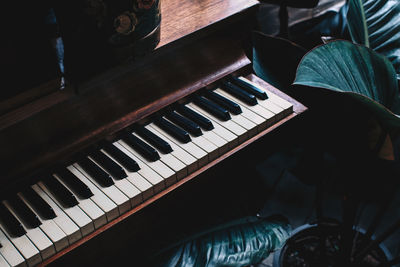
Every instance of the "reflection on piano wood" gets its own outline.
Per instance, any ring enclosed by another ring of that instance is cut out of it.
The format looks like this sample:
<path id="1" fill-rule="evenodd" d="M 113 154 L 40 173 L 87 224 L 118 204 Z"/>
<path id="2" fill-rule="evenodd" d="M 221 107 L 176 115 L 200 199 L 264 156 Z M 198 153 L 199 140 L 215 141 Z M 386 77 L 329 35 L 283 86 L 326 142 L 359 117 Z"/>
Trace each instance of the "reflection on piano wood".
<path id="1" fill-rule="evenodd" d="M 3 116 L 0 121 L 0 159 L 2 163 L 0 219 L 0 266 L 18 266 L 56 263 L 84 249 L 85 256 L 78 260 L 86 260 L 93 264 L 94 259 L 101 261 L 107 254 L 119 251 L 116 245 L 105 248 L 109 238 L 126 239 L 136 231 L 129 226 L 149 204 L 160 203 L 168 193 L 190 186 L 189 180 L 208 174 L 210 167 L 216 167 L 242 153 L 252 144 L 258 142 L 270 132 L 301 114 L 307 109 L 300 103 L 251 74 L 250 60 L 245 56 L 242 46 L 254 24 L 257 1 L 241 0 L 212 0 L 202 1 L 164 0 L 163 17 L 160 47 L 150 55 L 133 63 L 117 67 L 79 86 L 81 94 L 56 103 L 48 103 L 42 99 Z M 93 245 L 92 254 L 85 251 Z M 190 10 L 198 12 L 190 18 Z"/>

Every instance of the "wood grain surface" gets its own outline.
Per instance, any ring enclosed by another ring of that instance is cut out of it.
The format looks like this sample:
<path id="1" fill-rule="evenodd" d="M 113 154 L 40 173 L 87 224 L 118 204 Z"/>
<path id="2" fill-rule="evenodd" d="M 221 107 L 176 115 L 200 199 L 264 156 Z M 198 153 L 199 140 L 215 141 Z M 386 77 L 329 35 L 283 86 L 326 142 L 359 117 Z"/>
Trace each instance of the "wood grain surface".
<path id="1" fill-rule="evenodd" d="M 167 25 L 161 31 L 175 33 L 165 33 L 169 41 L 163 41 L 162 46 L 152 53 L 137 61 L 121 65 L 102 74 L 79 86 L 80 95 L 65 95 L 59 99 L 59 94 L 51 95 L 28 104 L 0 117 L 0 160 L 3 169 L 0 183 L 17 188 L 26 181 L 27 176 L 36 176 L 56 164 L 63 162 L 77 152 L 105 138 L 110 138 L 118 131 L 199 89 L 251 63 L 244 54 L 242 44 L 254 25 L 257 6 L 255 1 L 233 0 L 196 1 L 190 0 L 163 0 L 164 7 L 175 6 L 177 10 L 171 8 L 164 12 L 163 20 Z M 213 9 L 213 17 L 196 18 L 196 9 L 204 12 L 209 9 Z M 191 12 L 192 20 L 187 17 Z M 196 26 L 190 26 L 189 20 Z"/>

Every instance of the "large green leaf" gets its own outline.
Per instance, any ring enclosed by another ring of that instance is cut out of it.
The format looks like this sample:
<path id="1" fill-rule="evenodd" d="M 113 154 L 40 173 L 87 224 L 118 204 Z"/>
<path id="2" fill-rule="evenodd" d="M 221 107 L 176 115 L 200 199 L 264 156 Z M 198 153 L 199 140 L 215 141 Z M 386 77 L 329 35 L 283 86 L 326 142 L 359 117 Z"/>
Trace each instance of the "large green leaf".
<path id="1" fill-rule="evenodd" d="M 295 77 L 296 70 L 299 62 L 306 52 L 305 49 L 285 39 L 271 36 L 258 32 L 253 32 L 253 69 L 257 75 L 278 89 L 285 91 L 289 88 Z"/>
<path id="2" fill-rule="evenodd" d="M 348 0 L 349 7 L 347 17 L 349 30 L 353 41 L 357 43 L 365 45 L 382 54 L 389 58 L 395 68 L 395 69 L 400 80 L 400 0 Z"/>
<path id="3" fill-rule="evenodd" d="M 276 249 L 280 248 L 289 237 L 291 228 L 286 219 L 280 216 L 272 218 L 266 218 L 248 217 L 222 225 L 207 231 L 201 233 L 182 241 L 161 253 L 155 262 L 154 266 L 177 267 L 196 267 L 245 266 L 260 262 Z"/>
<path id="4" fill-rule="evenodd" d="M 384 57 L 364 46 L 356 45 L 347 41 L 334 41 L 318 47 L 306 54 L 300 63 L 297 72 L 294 84 L 328 89 L 329 90 L 351 96 L 360 102 L 374 113 L 384 127 L 388 130 L 398 129 L 400 126 L 400 117 L 395 114 L 400 114 L 400 101 L 395 71 L 391 63 Z"/>

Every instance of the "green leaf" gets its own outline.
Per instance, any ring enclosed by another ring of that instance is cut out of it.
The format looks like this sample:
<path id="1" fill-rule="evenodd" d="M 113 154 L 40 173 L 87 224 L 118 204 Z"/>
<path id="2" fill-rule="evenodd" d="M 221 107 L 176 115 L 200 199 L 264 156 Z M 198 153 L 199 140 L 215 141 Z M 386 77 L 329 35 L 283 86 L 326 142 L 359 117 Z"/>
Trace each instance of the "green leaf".
<path id="1" fill-rule="evenodd" d="M 289 88 L 295 77 L 297 66 L 301 59 L 306 53 L 305 49 L 285 39 L 271 36 L 258 32 L 253 32 L 253 69 L 258 76 L 277 88 L 284 91 Z"/>
<path id="2" fill-rule="evenodd" d="M 374 113 L 380 121 L 382 126 L 389 130 L 394 130 L 400 128 L 400 117 L 395 114 L 400 114 L 400 101 L 395 71 L 391 63 L 385 58 L 372 50 L 362 46 L 353 44 L 347 41 L 334 41 L 318 47 L 306 54 L 300 63 L 297 72 L 296 78 L 294 84 L 322 88 L 353 97 Z"/>
<path id="3" fill-rule="evenodd" d="M 354 42 L 365 45 L 389 58 L 395 68 L 398 78 L 400 78 L 400 0 L 349 0 L 349 8 L 347 16 L 349 30 L 353 41 Z"/>
<path id="4" fill-rule="evenodd" d="M 201 233 L 182 241 L 161 253 L 157 258 L 155 266 L 184 267 L 240 266 L 244 266 L 260 262 L 276 249 L 280 248 L 289 236 L 291 228 L 286 219 L 280 216 L 273 218 L 266 218 L 248 217 L 222 225 L 207 231 Z"/>

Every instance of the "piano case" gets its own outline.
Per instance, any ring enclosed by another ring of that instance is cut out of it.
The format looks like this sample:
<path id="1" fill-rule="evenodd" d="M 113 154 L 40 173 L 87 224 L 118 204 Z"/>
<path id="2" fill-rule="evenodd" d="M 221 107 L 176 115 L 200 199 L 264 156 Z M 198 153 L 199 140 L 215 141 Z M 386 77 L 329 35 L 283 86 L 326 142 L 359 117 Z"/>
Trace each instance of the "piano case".
<path id="1" fill-rule="evenodd" d="M 153 52 L 133 62 L 122 63 L 79 83 L 79 95 L 73 86 L 69 85 L 62 91 L 52 92 L 28 101 L 14 99 L 8 103 L 6 111 L 0 118 L 0 129 L 1 193 L 2 199 L 6 199 L 60 168 L 74 164 L 76 160 L 101 147 L 103 143 L 115 142 L 128 133 L 132 132 L 134 124 L 146 124 L 175 104 L 189 103 L 195 94 L 220 87 L 220 81 L 231 75 L 246 78 L 253 85 L 269 93 L 272 101 L 281 101 L 284 111 L 250 133 L 245 132 L 235 143 L 230 143 L 211 155 L 207 155 L 198 167 L 189 171 L 187 175 L 168 183 L 162 190 L 158 190 L 119 216 L 44 260 L 40 265 L 69 266 L 98 266 L 123 263 L 129 260 L 131 266 L 146 266 L 143 257 L 173 240 L 189 234 L 197 229 L 243 214 L 243 204 L 257 198 L 265 195 L 256 177 L 254 166 L 275 149 L 295 138 L 297 134 L 288 130 L 297 125 L 307 108 L 297 101 L 256 77 L 252 72 L 251 64 L 243 48 L 248 42 L 256 22 L 256 14 L 259 2 L 255 0 L 162 0 L 161 5 L 162 15 L 160 41 Z"/>

